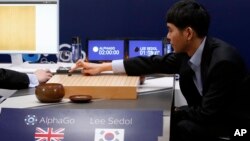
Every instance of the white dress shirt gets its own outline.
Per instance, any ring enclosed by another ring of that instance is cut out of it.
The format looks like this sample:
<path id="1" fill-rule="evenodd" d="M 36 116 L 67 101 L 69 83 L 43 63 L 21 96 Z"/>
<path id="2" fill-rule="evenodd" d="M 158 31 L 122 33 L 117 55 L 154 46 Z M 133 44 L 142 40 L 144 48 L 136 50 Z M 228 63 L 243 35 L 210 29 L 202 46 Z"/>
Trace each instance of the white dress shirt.
<path id="1" fill-rule="evenodd" d="M 204 49 L 206 38 L 206 36 L 202 42 L 199 47 L 194 54 L 190 59 L 188 63 L 189 63 L 190 66 L 195 73 L 194 77 L 193 75 L 193 80 L 200 94 L 201 95 L 202 95 L 203 87 L 203 85 L 201 77 L 201 67 L 200 67 L 202 55 Z"/>
<path id="2" fill-rule="evenodd" d="M 29 83 L 30 81 L 29 87 L 34 87 L 40 84 L 39 83 L 39 82 L 35 74 L 27 74 L 29 78 Z"/>
<path id="3" fill-rule="evenodd" d="M 123 60 L 113 60 L 112 63 L 112 69 L 114 73 L 126 73 L 124 65 Z"/>

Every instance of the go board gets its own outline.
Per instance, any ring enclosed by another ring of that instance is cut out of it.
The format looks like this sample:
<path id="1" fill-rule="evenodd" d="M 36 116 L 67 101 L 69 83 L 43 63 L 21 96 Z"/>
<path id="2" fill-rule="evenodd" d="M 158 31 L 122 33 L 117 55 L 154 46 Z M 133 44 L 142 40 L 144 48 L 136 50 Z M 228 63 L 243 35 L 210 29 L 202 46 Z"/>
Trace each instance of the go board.
<path id="1" fill-rule="evenodd" d="M 118 75 L 112 74 L 103 74 L 92 76 L 85 76 L 81 74 L 75 74 L 70 76 L 63 74 L 57 74 L 52 77 L 47 83 L 60 83 L 64 86 L 65 92 L 65 98 L 67 98 L 72 95 L 89 95 L 93 97 L 94 98 L 115 99 L 136 99 L 137 97 L 137 87 L 139 84 L 139 77 L 137 76 Z"/>

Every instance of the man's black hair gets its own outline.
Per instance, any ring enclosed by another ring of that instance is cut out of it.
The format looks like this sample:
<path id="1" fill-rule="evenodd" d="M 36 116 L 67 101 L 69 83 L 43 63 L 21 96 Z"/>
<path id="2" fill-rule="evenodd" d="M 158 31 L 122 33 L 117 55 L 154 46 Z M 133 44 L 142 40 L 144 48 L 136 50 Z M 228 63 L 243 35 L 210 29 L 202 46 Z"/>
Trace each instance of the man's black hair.
<path id="1" fill-rule="evenodd" d="M 181 0 L 173 5 L 168 11 L 166 17 L 166 22 L 174 24 L 177 28 L 181 30 L 187 27 L 191 27 L 197 33 L 198 37 L 203 37 L 207 35 L 208 33 L 209 26 L 210 22 L 210 18 L 209 14 L 205 8 L 194 0 Z"/>

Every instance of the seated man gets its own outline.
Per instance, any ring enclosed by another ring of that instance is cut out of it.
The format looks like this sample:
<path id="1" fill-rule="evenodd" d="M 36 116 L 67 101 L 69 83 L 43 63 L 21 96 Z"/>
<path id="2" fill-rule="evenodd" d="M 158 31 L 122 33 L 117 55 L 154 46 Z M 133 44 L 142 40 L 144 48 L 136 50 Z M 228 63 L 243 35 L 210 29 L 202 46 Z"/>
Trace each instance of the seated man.
<path id="1" fill-rule="evenodd" d="M 142 75 L 156 73 L 174 73 L 179 74 L 179 78 L 180 88 L 189 106 L 181 107 L 176 107 L 171 116 L 171 141 L 216 141 L 221 136 L 232 136 L 235 129 L 247 128 L 250 124 L 250 115 L 248 93 L 241 92 L 241 83 L 246 76 L 247 71 L 246 66 L 238 52 L 229 44 L 219 39 L 207 36 L 210 22 L 210 17 L 206 9 L 194 0 L 182 0 L 173 5 L 168 11 L 167 16 L 166 23 L 168 30 L 167 37 L 175 51 L 164 56 L 153 55 L 149 57 L 140 57 L 130 58 L 126 60 L 115 60 L 110 63 L 97 64 L 85 62 L 81 60 L 76 63 L 72 68 L 71 72 L 78 68 L 84 69 L 83 73 L 94 75 L 106 71 L 112 70 L 117 73 L 125 73 L 129 75 Z"/>

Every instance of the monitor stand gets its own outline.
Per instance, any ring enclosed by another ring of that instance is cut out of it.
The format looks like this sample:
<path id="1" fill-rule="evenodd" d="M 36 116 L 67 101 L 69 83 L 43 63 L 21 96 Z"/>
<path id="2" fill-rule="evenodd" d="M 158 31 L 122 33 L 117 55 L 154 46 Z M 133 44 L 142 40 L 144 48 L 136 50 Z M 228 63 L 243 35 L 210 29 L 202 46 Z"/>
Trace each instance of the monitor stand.
<path id="1" fill-rule="evenodd" d="M 11 58 L 12 66 L 18 66 L 23 64 L 23 61 L 22 54 L 18 54 L 20 53 L 16 54 L 10 54 Z"/>

